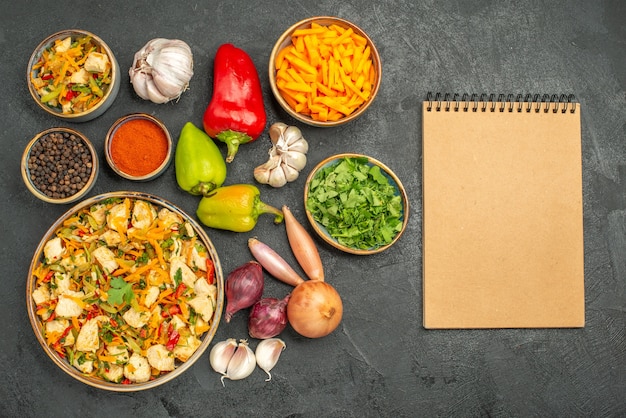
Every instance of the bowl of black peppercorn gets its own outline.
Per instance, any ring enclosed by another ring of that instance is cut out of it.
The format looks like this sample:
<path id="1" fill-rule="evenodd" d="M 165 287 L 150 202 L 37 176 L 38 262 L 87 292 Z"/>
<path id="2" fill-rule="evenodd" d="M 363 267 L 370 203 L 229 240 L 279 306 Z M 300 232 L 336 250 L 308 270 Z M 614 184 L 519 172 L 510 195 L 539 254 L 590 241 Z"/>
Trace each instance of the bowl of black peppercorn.
<path id="1" fill-rule="evenodd" d="M 45 130 L 39 133 L 28 143 L 22 156 L 21 169 L 23 180 L 30 192 L 38 198 L 48 203 L 63 204 L 73 203 L 82 198 L 91 190 L 97 178 L 99 166 L 97 154 L 93 145 L 85 135 L 73 129 L 64 127 L 58 127 Z"/>

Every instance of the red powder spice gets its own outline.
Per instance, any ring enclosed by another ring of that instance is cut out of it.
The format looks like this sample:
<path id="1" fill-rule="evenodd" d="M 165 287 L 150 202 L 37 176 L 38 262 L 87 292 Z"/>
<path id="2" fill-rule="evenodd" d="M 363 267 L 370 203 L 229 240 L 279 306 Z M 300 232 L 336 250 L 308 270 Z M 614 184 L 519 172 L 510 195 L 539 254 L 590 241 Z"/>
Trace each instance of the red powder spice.
<path id="1" fill-rule="evenodd" d="M 166 135 L 159 125 L 150 120 L 146 119 L 137 118 L 127 120 L 116 129 L 112 138 L 110 146 L 112 159 L 116 166 L 122 171 L 127 174 L 135 176 L 143 176 L 148 174 L 157 169 L 163 162 L 167 155 L 168 147 L 168 143 Z"/>

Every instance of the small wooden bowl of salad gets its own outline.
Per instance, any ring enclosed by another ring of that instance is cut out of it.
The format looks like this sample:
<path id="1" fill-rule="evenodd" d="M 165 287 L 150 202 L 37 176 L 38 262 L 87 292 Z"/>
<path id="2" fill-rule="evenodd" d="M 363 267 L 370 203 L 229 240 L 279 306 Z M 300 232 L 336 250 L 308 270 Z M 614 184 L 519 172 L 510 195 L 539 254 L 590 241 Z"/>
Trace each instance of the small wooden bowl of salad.
<path id="1" fill-rule="evenodd" d="M 379 253 L 391 247 L 403 234 L 407 226 L 409 215 L 409 203 L 405 189 L 400 180 L 392 170 L 377 159 L 362 154 L 344 153 L 331 156 L 318 163 L 308 175 L 304 190 L 304 202 L 306 215 L 312 227 L 319 237 L 331 246 L 348 253 L 359 255 L 369 255 Z"/>
<path id="2" fill-rule="evenodd" d="M 44 39 L 35 49 L 30 58 L 27 69 L 27 82 L 30 93 L 37 106 L 52 115 L 71 122 L 85 122 L 100 116 L 109 108 L 116 98 L 120 88 L 120 68 L 112 51 L 103 40 L 91 32 L 75 29 L 58 31 Z"/>

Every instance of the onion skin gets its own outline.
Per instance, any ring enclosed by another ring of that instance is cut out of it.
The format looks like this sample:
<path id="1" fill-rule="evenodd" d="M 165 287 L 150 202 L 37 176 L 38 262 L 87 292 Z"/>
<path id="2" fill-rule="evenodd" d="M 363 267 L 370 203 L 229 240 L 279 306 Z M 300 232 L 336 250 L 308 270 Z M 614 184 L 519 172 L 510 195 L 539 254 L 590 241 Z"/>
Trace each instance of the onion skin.
<path id="1" fill-rule="evenodd" d="M 324 281 L 324 273 L 323 266 L 319 252 L 315 243 L 311 236 L 304 227 L 295 217 L 290 210 L 285 204 L 282 208 L 288 240 L 293 253 L 298 262 L 310 280 L 317 280 Z"/>
<path id="2" fill-rule="evenodd" d="M 268 246 L 257 239 L 253 237 L 248 240 L 248 245 L 252 254 L 262 267 L 266 269 L 272 276 L 281 281 L 294 287 L 304 282 L 304 279 L 299 275 L 294 270 L 278 253 Z"/>
<path id="3" fill-rule="evenodd" d="M 318 338 L 326 336 L 335 330 L 341 321 L 343 312 L 343 307 L 341 298 L 335 288 L 326 282 L 315 280 L 310 280 L 298 285 L 292 292 L 287 307 L 287 317 L 290 324 L 295 331 L 301 335 L 310 338 Z"/>

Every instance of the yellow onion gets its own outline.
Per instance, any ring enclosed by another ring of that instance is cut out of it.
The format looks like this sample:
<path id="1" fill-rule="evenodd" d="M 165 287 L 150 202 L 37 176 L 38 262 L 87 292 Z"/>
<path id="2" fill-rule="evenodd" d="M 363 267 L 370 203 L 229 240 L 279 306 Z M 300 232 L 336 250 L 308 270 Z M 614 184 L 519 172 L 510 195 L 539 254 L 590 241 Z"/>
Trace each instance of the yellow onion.
<path id="1" fill-rule="evenodd" d="M 302 283 L 295 287 L 291 294 L 287 307 L 287 316 L 289 323 L 296 332 L 303 336 L 310 338 L 317 338 L 326 336 L 335 330 L 341 321 L 343 312 L 342 300 L 335 288 L 326 282 L 318 280 L 310 280 Z"/>

